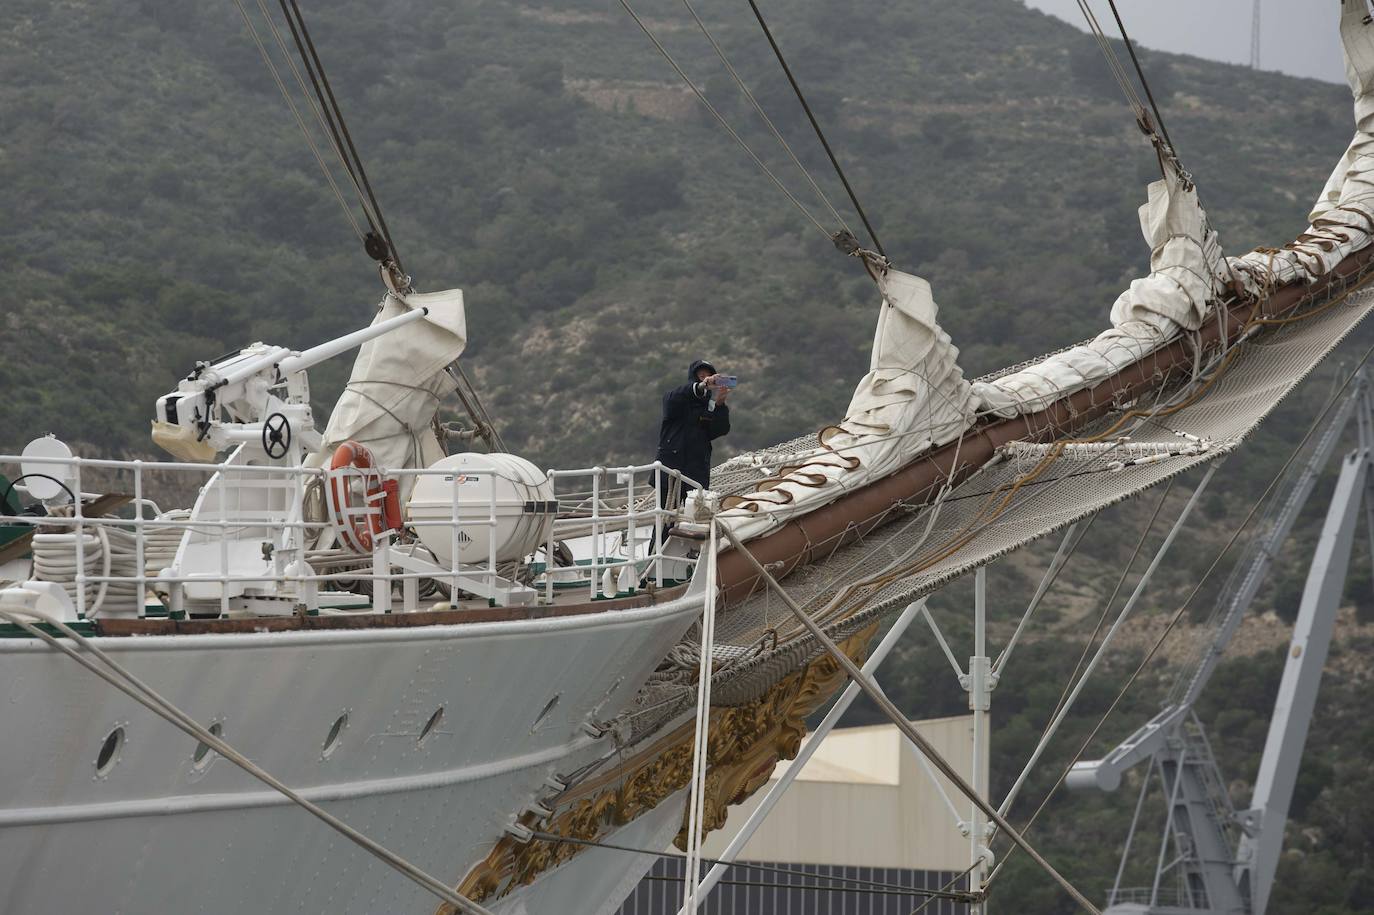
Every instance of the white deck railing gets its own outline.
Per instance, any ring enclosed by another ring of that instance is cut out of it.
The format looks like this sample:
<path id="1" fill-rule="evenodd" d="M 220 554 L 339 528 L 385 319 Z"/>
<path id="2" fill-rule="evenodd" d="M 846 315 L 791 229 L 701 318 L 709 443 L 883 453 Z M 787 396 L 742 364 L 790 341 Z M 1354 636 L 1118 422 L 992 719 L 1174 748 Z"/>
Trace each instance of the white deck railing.
<path id="1" fill-rule="evenodd" d="M 43 576 L 65 586 L 81 617 L 195 612 L 214 614 L 203 602 L 191 607 L 185 597 L 187 585 L 218 585 L 220 615 L 229 615 L 238 596 L 232 585 L 269 594 L 275 589 L 299 596 L 288 612 L 341 612 L 341 602 L 374 612 L 393 612 L 393 586 L 400 585 L 403 611 L 422 609 L 421 582 L 435 582 L 457 606 L 458 592 L 521 595 L 510 603 L 531 603 L 532 593 L 547 603 L 585 584 L 587 601 L 624 594 L 619 585 L 603 586 L 608 568 L 615 583 L 632 576 L 632 590 L 647 578 L 658 585 L 671 581 L 671 571 L 684 569 L 682 558 L 665 555 L 663 531 L 678 513 L 661 505 L 664 480 L 675 481 L 679 490 L 697 483 L 658 463 L 547 471 L 559 509 L 542 544 L 543 568 L 529 554 L 517 562 L 497 562 L 497 538 L 488 535 L 488 554 L 482 562 L 461 562 L 460 545 L 479 527 L 494 533 L 499 521 L 495 486 L 489 487 L 486 508 L 477 510 L 452 486 L 451 518 L 434 520 L 406 519 L 402 531 L 438 526 L 449 530 L 452 558 L 445 566 L 418 540 L 387 531 L 374 538 L 371 554 L 328 547 L 335 540 L 330 520 L 306 520 L 304 508 L 313 487 L 328 487 L 330 471 L 321 468 L 50 457 L 38 459 L 0 454 L 0 469 L 18 494 L 28 494 L 18 465 L 42 465 L 79 499 L 50 509 L 62 514 L 12 515 L 0 501 L 0 526 L 15 536 L 32 533 L 72 535 L 70 541 L 33 543 L 40 552 L 71 548 L 70 576 Z M 197 493 L 220 472 L 233 482 L 199 518 L 170 517 L 158 507 L 170 503 L 167 492 Z M 191 531 L 219 547 L 219 568 L 179 574 L 167 553 L 172 543 L 183 544 Z M 248 541 L 230 535 L 261 527 L 264 563 L 273 563 L 276 543 L 293 544 L 279 562 L 251 575 L 233 572 L 230 550 Z M 130 498 L 115 514 L 89 516 L 95 498 L 117 494 Z M 278 494 L 279 506 L 255 511 L 238 498 L 250 491 Z M 389 478 L 453 477 L 453 468 L 388 470 Z M 110 611 L 106 596 L 119 586 L 136 594 L 136 607 Z M 559 567 L 556 562 L 556 543 L 567 540 L 574 549 L 575 565 Z M 37 553 L 27 575 L 0 571 L 0 576 L 20 580 L 37 577 Z M 111 545 L 112 538 L 132 541 L 132 567 L 128 569 L 129 550 Z M 371 597 L 348 590 L 362 580 L 371 582 Z M 286 567 L 295 557 L 304 561 L 304 569 Z M 381 511 L 378 498 L 369 510 Z"/>

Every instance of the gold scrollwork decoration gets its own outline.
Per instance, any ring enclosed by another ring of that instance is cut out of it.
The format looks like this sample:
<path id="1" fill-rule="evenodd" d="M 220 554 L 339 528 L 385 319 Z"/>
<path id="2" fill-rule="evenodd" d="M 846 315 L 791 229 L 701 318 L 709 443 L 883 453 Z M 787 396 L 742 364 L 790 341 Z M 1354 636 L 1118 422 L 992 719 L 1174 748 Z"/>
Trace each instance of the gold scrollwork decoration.
<path id="1" fill-rule="evenodd" d="M 828 655 L 823 655 L 780 681 L 759 699 L 741 706 L 711 708 L 703 821 L 707 832 L 723 827 L 730 806 L 744 801 L 763 786 L 780 760 L 795 758 L 806 733 L 806 718 L 845 682 L 844 670 Z M 600 841 L 617 828 L 630 823 L 688 785 L 691 779 L 693 723 L 689 722 L 622 763 L 594 794 L 583 797 L 575 786 L 553 802 L 554 814 L 541 831 L 585 842 Z M 575 857 L 586 845 L 537 839 L 522 843 L 507 835 L 471 870 L 456 889 L 476 902 L 499 898 Z M 861 662 L 877 629 L 876 621 L 840 643 L 840 648 L 854 661 Z M 686 848 L 686 824 L 685 818 L 674 844 Z M 454 907 L 445 903 L 435 915 L 457 915 Z"/>

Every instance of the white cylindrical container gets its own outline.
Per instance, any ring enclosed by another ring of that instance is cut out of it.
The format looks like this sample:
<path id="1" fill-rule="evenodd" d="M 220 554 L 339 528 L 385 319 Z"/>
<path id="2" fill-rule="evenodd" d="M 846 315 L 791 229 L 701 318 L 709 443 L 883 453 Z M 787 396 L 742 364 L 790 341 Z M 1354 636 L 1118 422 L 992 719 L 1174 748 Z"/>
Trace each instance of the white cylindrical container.
<path id="1" fill-rule="evenodd" d="M 512 454 L 463 453 L 449 456 L 431 465 L 428 472 L 417 477 L 405 512 L 422 543 L 434 553 L 440 565 L 453 565 L 454 530 L 452 523 L 456 511 L 459 564 L 486 565 L 494 536 L 496 562 L 516 561 L 531 553 L 547 540 L 548 530 L 558 512 L 551 479 L 530 462 Z M 494 515 L 497 523 L 493 527 L 485 523 Z"/>

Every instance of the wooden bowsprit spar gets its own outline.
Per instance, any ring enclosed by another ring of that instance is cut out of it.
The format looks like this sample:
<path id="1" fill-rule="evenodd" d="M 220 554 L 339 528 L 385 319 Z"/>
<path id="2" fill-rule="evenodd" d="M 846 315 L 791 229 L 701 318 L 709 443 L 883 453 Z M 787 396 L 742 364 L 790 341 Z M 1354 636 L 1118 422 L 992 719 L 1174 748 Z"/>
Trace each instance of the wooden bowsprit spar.
<path id="1" fill-rule="evenodd" d="M 783 577 L 799 566 L 809 564 L 868 534 L 890 516 L 893 504 L 920 506 L 932 500 L 947 481 L 957 486 L 994 457 L 997 449 L 1013 441 L 1047 442 L 1073 434 L 1125 403 L 1155 391 L 1173 375 L 1190 370 L 1195 361 L 1194 343 L 1213 352 L 1253 325 L 1262 333 L 1266 322 L 1279 323 L 1294 317 L 1297 309 L 1331 295 L 1333 301 L 1370 281 L 1366 274 L 1374 267 L 1374 246 L 1353 253 L 1315 284 L 1289 284 L 1260 302 L 1236 297 L 1220 304 L 1195 339 L 1179 339 L 1096 384 L 1058 400 L 1039 411 L 1007 419 L 991 419 L 975 425 L 959 441 L 933 449 L 900 470 L 842 495 L 832 502 L 749 542 L 750 555 Z M 736 605 L 763 587 L 763 579 L 737 548 L 720 556 L 720 582 L 725 606 Z"/>

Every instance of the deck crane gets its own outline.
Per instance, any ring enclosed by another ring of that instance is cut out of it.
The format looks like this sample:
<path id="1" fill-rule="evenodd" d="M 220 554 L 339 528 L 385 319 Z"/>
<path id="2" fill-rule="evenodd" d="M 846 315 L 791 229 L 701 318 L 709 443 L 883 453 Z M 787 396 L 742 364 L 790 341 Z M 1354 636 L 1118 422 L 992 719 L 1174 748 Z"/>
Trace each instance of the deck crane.
<path id="1" fill-rule="evenodd" d="M 1348 569 L 1355 529 L 1363 505 L 1374 545 L 1374 493 L 1370 493 L 1374 442 L 1374 396 L 1368 376 L 1361 370 L 1282 499 L 1276 499 L 1225 587 L 1212 618 L 1212 634 L 1193 666 L 1184 670 L 1163 709 L 1102 759 L 1076 763 L 1067 778 L 1070 788 L 1116 790 L 1127 770 L 1146 761 L 1158 772 L 1169 803 L 1152 886 L 1124 889 L 1120 887 L 1150 780 L 1145 779 L 1108 903 L 1107 915 L 1264 915 L 1282 845 L 1287 816 Z M 1194 707 L 1322 473 L 1353 420 L 1357 434 L 1357 447 L 1345 455 L 1307 577 L 1249 810 L 1235 810 Z"/>

